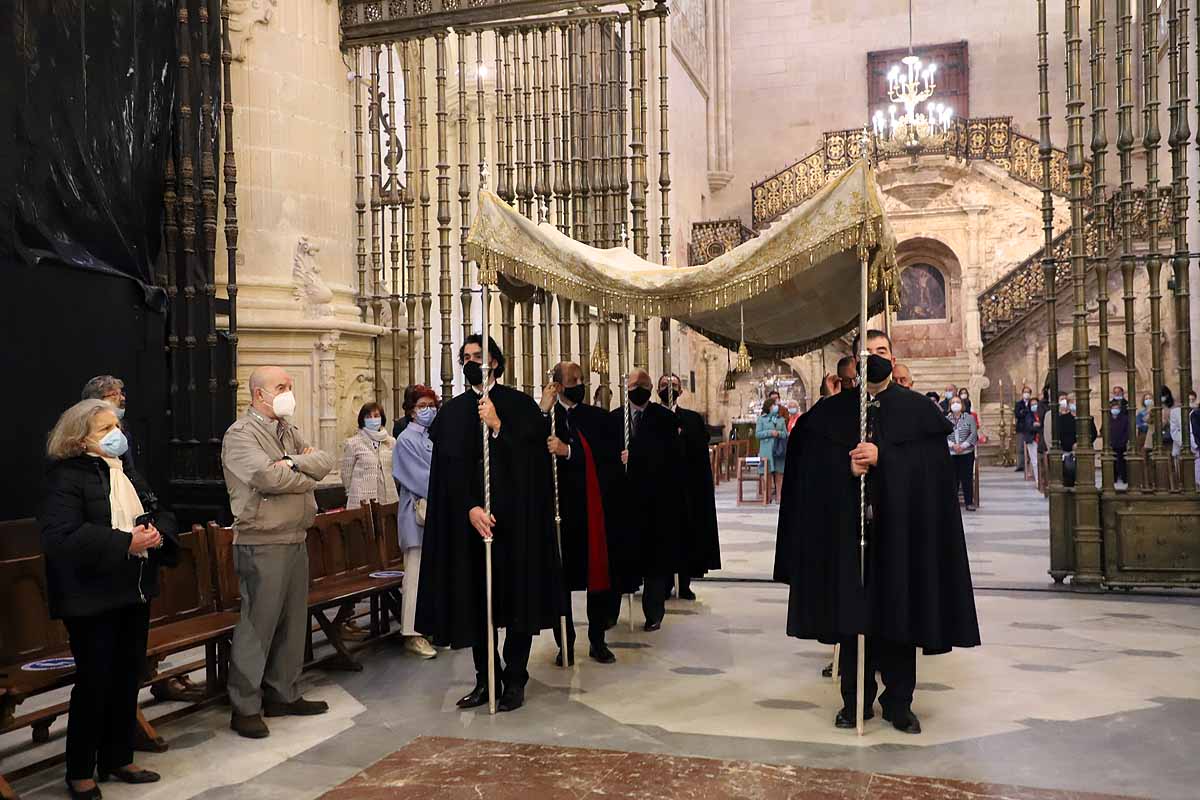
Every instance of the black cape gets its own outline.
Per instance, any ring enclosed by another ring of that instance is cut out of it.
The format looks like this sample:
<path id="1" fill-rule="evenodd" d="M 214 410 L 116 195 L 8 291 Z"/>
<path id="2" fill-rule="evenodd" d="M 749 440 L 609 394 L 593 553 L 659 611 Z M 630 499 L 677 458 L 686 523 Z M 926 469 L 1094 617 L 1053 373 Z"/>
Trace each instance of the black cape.
<path id="1" fill-rule="evenodd" d="M 821 400 L 796 423 L 788 443 L 776 551 L 775 580 L 791 584 L 787 628 L 788 635 L 832 644 L 860 633 L 922 647 L 928 655 L 980 644 L 980 640 L 964 534 L 955 490 L 954 471 L 945 441 L 951 425 L 925 397 L 894 384 L 881 393 L 871 416 L 880 457 L 867 482 L 874 513 L 867 540 L 866 589 L 859 587 L 859 481 L 850 472 L 849 453 L 859 441 L 859 407 L 856 389 Z"/>
<path id="2" fill-rule="evenodd" d="M 636 553 L 635 563 L 621 572 L 625 575 L 660 577 L 676 574 L 683 566 L 680 543 L 683 520 L 683 481 L 678 478 L 677 467 L 682 454 L 677 420 L 673 412 L 661 405 L 651 403 L 646 406 L 637 435 L 631 442 L 628 469 L 620 471 L 606 504 L 606 512 L 618 527 L 621 537 L 630 544 L 630 551 Z M 623 449 L 623 408 L 609 412 L 611 424 Z"/>
<path id="3" fill-rule="evenodd" d="M 490 439 L 492 512 L 496 520 L 493 539 L 493 618 L 496 626 L 531 634 L 557 625 L 561 604 L 561 571 L 555 543 L 551 470 L 545 442 L 548 425 L 537 404 L 523 393 L 498 384 L 489 392 L 502 424 L 500 436 Z M 470 389 L 444 405 L 430 429 L 433 453 L 415 627 L 438 645 L 462 648 L 486 642 L 485 549 L 483 540 L 469 523 L 469 509 L 484 505 L 481 432 L 477 394 Z"/>
<path id="4" fill-rule="evenodd" d="M 683 477 L 685 525 L 682 544 L 685 574 L 691 577 L 703 576 L 708 570 L 719 570 L 721 565 L 714 483 L 709 448 L 709 433 L 702 416 L 697 412 L 677 406 L 675 411 L 679 424 L 682 459 L 680 471 Z"/>
<path id="5" fill-rule="evenodd" d="M 588 589 L 589 551 L 588 526 L 587 463 L 581 437 L 587 441 L 599 486 L 601 505 L 599 512 L 604 514 L 604 498 L 609 496 L 621 467 L 619 456 L 622 445 L 617 440 L 607 412 L 594 405 L 578 404 L 569 412 L 559 403 L 553 408 L 556 416 L 556 434 L 571 447 L 571 459 L 559 458 L 560 509 L 564 568 L 569 589 L 573 591 Z M 629 585 L 621 570 L 636 562 L 627 540 L 605 514 L 605 540 L 607 551 L 610 589 L 619 591 Z"/>

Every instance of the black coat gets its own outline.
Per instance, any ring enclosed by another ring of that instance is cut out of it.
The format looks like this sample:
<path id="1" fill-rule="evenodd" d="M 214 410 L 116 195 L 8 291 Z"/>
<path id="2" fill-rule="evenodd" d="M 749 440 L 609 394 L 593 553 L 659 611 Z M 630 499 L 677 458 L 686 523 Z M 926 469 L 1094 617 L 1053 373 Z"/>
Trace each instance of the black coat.
<path id="1" fill-rule="evenodd" d="M 162 510 L 155 512 L 155 525 L 163 536 L 163 547 L 150 550 L 148 560 L 132 556 L 128 552 L 132 534 L 111 528 L 110 484 L 109 469 L 103 459 L 83 455 L 50 464 L 40 515 L 42 548 L 45 556 L 50 614 L 53 618 L 94 616 L 112 610 L 140 603 L 147 603 L 159 593 L 158 567 L 175 565 L 178 554 L 177 526 L 173 515 Z M 154 501 L 140 478 L 134 485 L 147 511 L 152 509 Z"/>
<path id="2" fill-rule="evenodd" d="M 622 444 L 611 424 L 608 412 L 594 405 L 578 404 L 568 412 L 559 403 L 554 406 L 556 435 L 571 448 L 570 458 L 558 458 L 558 469 L 564 569 L 568 586 L 572 591 L 588 589 L 589 549 L 589 511 L 587 485 L 588 461 L 582 440 L 586 440 L 599 486 L 600 500 L 598 511 L 603 516 L 610 588 L 621 592 L 630 588 L 630 579 L 624 575 L 636 561 L 629 542 L 606 516 L 604 499 L 610 496 L 622 466 L 619 457 Z"/>
<path id="3" fill-rule="evenodd" d="M 498 384 L 489 393 L 501 421 L 501 435 L 489 439 L 492 510 L 496 523 L 493 532 L 493 621 L 496 626 L 531 634 L 557 625 L 563 596 L 561 570 L 555 543 L 551 470 L 546 444 L 548 425 L 538 405 L 528 395 Z M 433 451 L 415 627 L 439 645 L 469 647 L 486 642 L 485 544 L 468 519 L 471 507 L 484 507 L 482 433 L 478 412 L 479 396 L 470 388 L 444 405 L 429 430 Z"/>
<path id="4" fill-rule="evenodd" d="M 1070 412 L 1059 414 L 1057 421 L 1060 426 L 1061 434 L 1061 448 L 1064 453 L 1074 452 L 1077 440 L 1077 433 L 1076 416 Z M 1096 428 L 1094 421 L 1090 421 L 1090 429 L 1091 437 L 1090 442 L 1094 444 L 1099 435 Z"/>
<path id="5" fill-rule="evenodd" d="M 684 481 L 684 503 L 685 523 L 682 540 L 685 574 L 691 577 L 703 576 L 707 571 L 721 569 L 720 548 L 712 467 L 709 452 L 709 433 L 702 416 L 697 412 L 676 406 L 676 413 L 678 420 L 684 460 L 679 469 Z"/>
<path id="6" fill-rule="evenodd" d="M 637 554 L 634 574 L 642 576 L 666 576 L 678 573 L 684 565 L 681 549 L 681 532 L 684 520 L 684 481 L 679 466 L 682 462 L 682 447 L 675 414 L 662 405 L 651 403 L 646 406 L 638 432 L 631 441 L 628 468 L 619 473 L 606 509 L 636 550 Z M 610 412 L 610 420 L 623 445 L 623 408 L 618 408 Z"/>
<path id="7" fill-rule="evenodd" d="M 867 479 L 875 517 L 867 533 L 865 589 L 860 586 L 859 480 L 851 474 L 849 453 L 859 441 L 858 391 L 844 391 L 819 403 L 796 423 L 789 441 L 780 512 L 775 568 L 775 580 L 791 584 L 787 629 L 789 635 L 831 644 L 860 633 L 922 647 L 929 654 L 978 645 L 980 641 L 963 529 L 954 486 L 954 469 L 945 442 L 951 425 L 926 398 L 894 384 L 878 396 L 879 406 L 872 414 L 880 460 Z"/>
<path id="8" fill-rule="evenodd" d="M 1110 428 L 1109 433 L 1111 445 L 1114 450 L 1123 451 L 1127 449 L 1130 437 L 1130 415 L 1127 410 L 1122 409 L 1120 413 L 1113 418 L 1110 414 L 1109 424 Z"/>

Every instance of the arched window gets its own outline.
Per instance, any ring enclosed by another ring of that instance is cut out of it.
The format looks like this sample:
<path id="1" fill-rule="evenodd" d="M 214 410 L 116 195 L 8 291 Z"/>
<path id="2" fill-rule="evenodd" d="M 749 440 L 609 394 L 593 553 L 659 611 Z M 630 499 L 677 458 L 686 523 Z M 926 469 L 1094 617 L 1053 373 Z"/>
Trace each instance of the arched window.
<path id="1" fill-rule="evenodd" d="M 947 319 L 945 278 L 939 269 L 927 263 L 915 263 L 903 269 L 900 276 L 900 306 L 898 321 L 918 321 Z"/>

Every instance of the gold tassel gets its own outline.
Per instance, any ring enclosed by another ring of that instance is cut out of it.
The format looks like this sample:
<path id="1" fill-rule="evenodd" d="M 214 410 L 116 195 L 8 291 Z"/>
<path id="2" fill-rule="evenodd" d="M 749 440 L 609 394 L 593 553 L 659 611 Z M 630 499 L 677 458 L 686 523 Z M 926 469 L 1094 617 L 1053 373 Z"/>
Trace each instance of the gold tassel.
<path id="1" fill-rule="evenodd" d="M 609 359 L 607 351 L 602 348 L 598 341 L 590 357 L 590 368 L 592 372 L 603 374 L 609 372 Z"/>

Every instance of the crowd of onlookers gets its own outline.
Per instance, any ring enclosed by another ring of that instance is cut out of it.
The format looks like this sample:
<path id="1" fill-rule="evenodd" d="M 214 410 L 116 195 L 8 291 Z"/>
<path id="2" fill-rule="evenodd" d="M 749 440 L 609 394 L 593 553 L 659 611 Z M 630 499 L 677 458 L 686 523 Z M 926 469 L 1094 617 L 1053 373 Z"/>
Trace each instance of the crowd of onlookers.
<path id="1" fill-rule="evenodd" d="M 1119 487 L 1128 485 L 1128 459 L 1139 453 L 1149 453 L 1159 442 L 1171 455 L 1177 473 L 1184 436 L 1190 436 L 1190 448 L 1195 452 L 1200 444 L 1200 411 L 1195 390 L 1188 391 L 1190 413 L 1185 426 L 1182 412 L 1168 386 L 1161 387 L 1157 419 L 1150 414 L 1155 410 L 1151 393 L 1144 393 L 1139 407 L 1131 410 L 1124 386 L 1114 386 L 1108 400 L 1109 445 L 1114 453 L 1114 478 Z M 1015 429 L 1018 437 L 1018 472 L 1032 472 L 1033 481 L 1039 479 L 1039 454 L 1047 453 L 1048 443 L 1054 436 L 1048 386 L 1039 397 L 1035 397 L 1030 387 L 1025 385 L 1020 398 L 1014 404 Z M 1075 449 L 1078 442 L 1077 409 L 1074 394 L 1060 391 L 1057 400 L 1058 439 L 1064 459 L 1064 484 L 1073 485 L 1075 480 Z M 1089 442 L 1095 447 L 1100 434 L 1093 419 L 1089 426 Z M 1195 474 L 1200 484 L 1200 460 Z"/>

